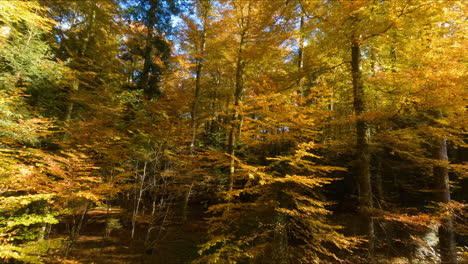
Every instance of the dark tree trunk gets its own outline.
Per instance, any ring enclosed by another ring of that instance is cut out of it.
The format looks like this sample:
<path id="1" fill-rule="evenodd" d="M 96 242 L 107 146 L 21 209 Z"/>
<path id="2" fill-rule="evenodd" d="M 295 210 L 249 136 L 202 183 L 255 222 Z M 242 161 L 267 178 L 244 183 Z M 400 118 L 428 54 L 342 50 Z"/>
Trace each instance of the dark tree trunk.
<path id="1" fill-rule="evenodd" d="M 149 83 L 150 73 L 151 67 L 153 63 L 152 60 L 152 50 L 151 43 L 150 38 L 149 40 L 151 34 L 148 34 L 147 38 L 146 45 L 143 56 L 144 58 L 144 63 L 142 71 L 140 74 L 140 80 L 139 78 L 138 88 L 143 90 L 148 97 L 153 97 L 156 92 L 153 87 L 150 87 Z"/>
<path id="2" fill-rule="evenodd" d="M 156 12 L 157 4 L 150 0 L 150 6 L 147 12 L 148 21 L 146 23 L 147 31 L 145 47 L 143 51 L 143 55 L 144 61 L 142 72 L 141 71 L 138 84 L 138 88 L 143 90 L 147 96 L 151 99 L 155 96 L 161 94 L 157 82 L 151 81 L 152 78 L 157 78 L 160 76 L 151 76 L 155 74 L 160 74 L 156 71 L 155 67 L 157 67 L 154 62 L 152 57 L 154 52 L 154 42 L 158 41 L 154 33 L 156 22 Z"/>
<path id="3" fill-rule="evenodd" d="M 195 85 L 194 100 L 192 106 L 191 112 L 192 122 L 192 131 L 191 150 L 191 154 L 193 154 L 193 148 L 194 148 L 197 135 L 198 121 L 198 105 L 200 100 L 201 84 L 201 76 L 203 68 L 203 62 L 205 50 L 207 34 L 208 18 L 209 11 L 211 7 L 210 0 L 200 0 L 200 6 L 202 18 L 202 27 L 200 44 L 196 60 L 196 70 Z"/>
<path id="4" fill-rule="evenodd" d="M 371 215 L 371 209 L 373 208 L 372 195 L 370 164 L 369 141 L 369 134 L 367 121 L 363 120 L 361 115 L 365 112 L 365 106 L 364 87 L 362 78 L 362 74 L 360 66 L 361 62 L 361 57 L 359 39 L 355 36 L 352 40 L 351 53 L 352 78 L 354 102 L 353 103 L 355 115 L 357 119 L 356 124 L 356 148 L 358 168 L 359 196 L 359 202 L 360 210 L 363 220 L 363 225 L 365 228 L 365 232 L 369 239 L 368 246 L 370 257 L 370 261 L 371 263 L 374 249 L 374 224 Z"/>
<path id="5" fill-rule="evenodd" d="M 451 199 L 450 192 L 448 168 L 446 164 L 448 162 L 447 147 L 447 140 L 444 138 L 439 138 L 436 142 L 435 153 L 436 159 L 442 163 L 437 165 L 434 168 L 434 177 L 436 181 L 437 201 L 447 206 Z M 441 221 L 441 225 L 438 230 L 439 234 L 439 246 L 441 259 L 441 263 L 454 264 L 458 263 L 457 258 L 457 253 L 453 229 L 453 223 L 449 213 L 444 210 L 448 210 L 443 208 L 446 216 Z"/>

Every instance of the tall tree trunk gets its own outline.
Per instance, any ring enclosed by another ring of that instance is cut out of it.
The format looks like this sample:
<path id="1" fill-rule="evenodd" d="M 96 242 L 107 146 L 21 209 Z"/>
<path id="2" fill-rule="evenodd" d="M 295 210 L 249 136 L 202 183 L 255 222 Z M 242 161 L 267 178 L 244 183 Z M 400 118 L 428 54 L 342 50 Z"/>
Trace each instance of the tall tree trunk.
<path id="1" fill-rule="evenodd" d="M 361 115 L 365 112 L 365 104 L 364 87 L 362 78 L 361 63 L 361 55 L 359 39 L 356 36 L 351 39 L 351 55 L 352 77 L 353 90 L 354 100 L 353 105 L 356 118 L 356 148 L 358 167 L 359 197 L 359 204 L 364 226 L 368 237 L 369 262 L 373 263 L 374 239 L 374 224 L 371 215 L 371 209 L 373 208 L 370 164 L 369 141 L 369 134 L 367 121 L 363 120 Z"/>
<path id="2" fill-rule="evenodd" d="M 298 57 L 298 63 L 297 65 L 299 70 L 302 70 L 303 68 L 303 59 L 304 41 L 304 24 L 305 16 L 303 10 L 301 9 L 300 25 L 299 32 L 299 38 Z"/>
<path id="3" fill-rule="evenodd" d="M 301 7 L 301 14 L 299 24 L 299 29 L 298 50 L 298 59 L 297 66 L 299 74 L 299 79 L 298 77 L 297 83 L 301 97 L 305 96 L 304 85 L 304 74 L 303 70 L 304 66 L 304 45 L 305 47 L 304 40 L 304 25 L 305 15 L 301 4 L 300 9 Z"/>
<path id="4" fill-rule="evenodd" d="M 447 163 L 448 163 L 447 144 L 447 140 L 444 138 L 437 138 L 435 146 L 435 153 L 436 159 L 441 163 L 434 166 L 434 177 L 436 181 L 437 197 L 437 201 L 447 206 L 451 199 L 450 195 L 449 178 Z M 441 220 L 441 224 L 438 231 L 439 233 L 439 246 L 441 259 L 441 263 L 454 264 L 458 263 L 457 258 L 457 253 L 454 236 L 452 219 L 446 208 L 444 208 L 445 217 Z"/>
<path id="5" fill-rule="evenodd" d="M 245 34 L 244 33 L 241 35 L 241 39 L 239 47 L 239 53 L 236 68 L 235 90 L 234 97 L 234 107 L 231 119 L 231 125 L 228 138 L 228 142 L 227 151 L 230 156 L 229 175 L 229 184 L 228 189 L 230 192 L 233 188 L 235 169 L 235 147 L 237 143 L 237 136 L 240 129 L 240 124 L 239 113 L 236 108 L 240 105 L 240 101 L 241 95 L 243 88 L 243 73 L 244 63 L 241 56 L 243 50 Z"/>
<path id="6" fill-rule="evenodd" d="M 200 98 L 201 84 L 201 76 L 203 68 L 203 62 L 206 44 L 208 16 L 210 7 L 210 0 L 200 0 L 200 4 L 202 19 L 202 27 L 200 45 L 197 56 L 196 61 L 196 72 L 195 85 L 194 100 L 192 106 L 191 112 L 192 122 L 192 138 L 190 148 L 191 154 L 193 154 L 193 147 L 194 149 L 197 134 L 198 122 L 197 118 L 198 116 L 198 106 Z"/>
<path id="7" fill-rule="evenodd" d="M 78 54 L 79 57 L 84 58 L 86 55 L 87 49 L 88 51 L 89 44 L 95 33 L 94 28 L 95 21 L 96 17 L 96 5 L 93 5 L 93 9 L 92 11 L 91 18 L 88 25 L 84 40 L 83 39 L 82 47 L 79 49 Z M 73 112 L 74 106 L 74 101 L 69 99 L 66 110 L 64 120 L 67 123 L 71 120 Z M 76 74 L 72 84 L 72 88 L 70 94 L 71 96 L 74 93 L 79 91 L 80 82 L 78 76 L 77 78 Z"/>
<path id="8" fill-rule="evenodd" d="M 201 82 L 201 77 L 203 68 L 203 64 L 206 42 L 207 34 L 207 30 L 208 16 L 211 5 L 210 0 L 200 0 L 199 5 L 200 5 L 202 20 L 202 27 L 200 44 L 196 60 L 196 70 L 195 85 L 194 100 L 192 106 L 191 112 L 192 124 L 192 137 L 190 145 L 190 155 L 194 155 L 194 150 L 196 142 L 198 126 L 198 105 L 200 100 Z M 184 200 L 182 216 L 183 221 L 187 221 L 187 213 L 188 205 L 193 186 L 195 182 L 193 181 L 188 189 Z"/>
<path id="9" fill-rule="evenodd" d="M 153 43 L 155 38 L 154 33 L 154 28 L 156 23 L 155 19 L 156 13 L 156 4 L 151 1 L 149 3 L 150 7 L 147 13 L 148 21 L 146 27 L 147 27 L 147 31 L 145 47 L 143 52 L 143 56 L 144 60 L 143 67 L 138 84 L 138 88 L 143 90 L 150 99 L 156 95 L 160 93 L 159 88 L 154 86 L 150 81 L 150 77 L 152 69 L 154 66 L 153 57 L 152 59 L 153 49 Z"/>
<path id="10" fill-rule="evenodd" d="M 244 88 L 243 77 L 245 65 L 245 62 L 243 58 L 243 54 L 245 49 L 247 33 L 249 26 L 251 3 L 249 0 L 248 5 L 248 11 L 247 15 L 245 15 L 242 7 L 241 27 L 240 38 L 238 49 L 236 68 L 235 83 L 234 100 L 233 104 L 234 108 L 232 112 L 231 123 L 228 139 L 227 152 L 230 156 L 229 173 L 229 178 L 228 189 L 230 192 L 233 188 L 234 183 L 235 167 L 235 147 L 237 143 L 237 137 L 239 134 L 241 126 L 241 118 L 239 118 L 239 113 L 237 109 L 240 105 L 241 96 L 243 88 Z"/>
<path id="11" fill-rule="evenodd" d="M 153 63 L 152 60 L 152 49 L 151 44 L 152 46 L 150 39 L 152 34 L 148 33 L 146 44 L 144 51 L 143 58 L 144 56 L 144 62 L 142 71 L 140 75 L 139 83 L 138 84 L 138 88 L 143 90 L 147 95 L 147 96 L 151 98 L 153 96 L 154 92 L 149 87 L 149 80 L 150 70 Z"/>
<path id="12" fill-rule="evenodd" d="M 374 192 L 376 195 L 376 205 L 375 206 L 381 209 L 384 202 L 384 191 L 383 187 L 382 170 L 382 158 L 379 156 L 376 161 L 376 169 L 374 175 Z M 376 74 L 377 68 L 377 61 L 375 48 L 371 47 L 370 52 L 371 74 L 372 77 L 374 78 Z M 395 62 L 394 60 L 393 65 Z"/>

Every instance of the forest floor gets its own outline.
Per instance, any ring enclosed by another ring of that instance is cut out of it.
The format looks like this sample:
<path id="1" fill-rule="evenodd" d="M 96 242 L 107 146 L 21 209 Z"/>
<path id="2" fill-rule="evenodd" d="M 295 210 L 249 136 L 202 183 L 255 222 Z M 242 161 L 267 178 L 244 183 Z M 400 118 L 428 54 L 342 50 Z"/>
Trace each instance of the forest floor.
<path id="1" fill-rule="evenodd" d="M 189 263 L 197 257 L 198 245 L 204 241 L 200 240 L 204 237 L 205 229 L 203 218 L 199 216 L 197 220 L 187 222 L 175 221 L 171 224 L 166 225 L 163 229 L 164 230 L 154 250 L 148 250 L 144 245 L 144 241 L 131 239 L 131 227 L 112 231 L 109 237 L 105 237 L 106 216 L 108 217 L 106 210 L 93 209 L 89 212 L 79 238 L 74 244 L 66 260 L 55 261 L 50 263 L 85 264 L 161 264 L 182 264 Z M 126 212 L 119 210 L 111 210 L 110 217 L 120 219 L 125 217 Z M 137 233 L 136 237 L 145 237 Z M 62 236 L 67 235 L 63 231 Z"/>
<path id="2" fill-rule="evenodd" d="M 150 251 L 145 245 L 143 240 L 145 236 L 144 229 L 137 230 L 135 237 L 139 239 L 131 240 L 131 224 L 125 224 L 125 219 L 128 219 L 128 212 L 117 209 L 112 209 L 109 213 L 104 209 L 96 209 L 90 210 L 86 218 L 80 237 L 74 244 L 67 258 L 65 259 L 56 259 L 46 263 L 51 264 L 188 264 L 198 257 L 198 245 L 204 242 L 203 239 L 206 235 L 206 224 L 203 219 L 203 208 L 192 207 L 192 211 L 188 216 L 189 221 L 180 221 L 180 219 L 173 219 L 160 230 L 157 242 Z M 124 228 L 112 231 L 109 237 L 105 237 L 106 217 L 120 220 L 123 224 Z M 419 263 L 417 262 L 412 262 L 405 258 L 387 255 L 381 257 L 382 263 L 402 264 Z M 67 238 L 65 224 L 61 223 L 55 227 L 61 238 Z M 460 256 L 460 263 L 468 263 L 466 252 Z M 352 261 L 346 263 L 357 263 L 360 261 Z M 348 215 L 347 220 L 354 218 Z M 432 262 L 419 262 L 428 264 Z"/>

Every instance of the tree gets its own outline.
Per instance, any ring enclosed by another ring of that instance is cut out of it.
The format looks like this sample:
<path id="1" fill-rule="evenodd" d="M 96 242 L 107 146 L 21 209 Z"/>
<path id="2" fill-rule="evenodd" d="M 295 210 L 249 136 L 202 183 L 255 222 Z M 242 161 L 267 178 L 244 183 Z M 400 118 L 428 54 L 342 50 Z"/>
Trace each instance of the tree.
<path id="1" fill-rule="evenodd" d="M 210 157 L 226 167 L 224 173 L 228 174 L 227 192 L 223 193 L 225 202 L 210 207 L 209 212 L 213 214 L 209 219 L 209 240 L 201 247 L 199 263 L 232 262 L 273 263 L 302 263 L 337 260 L 339 258 L 329 248 L 350 249 L 356 245 L 356 240 L 344 237 L 335 230 L 340 228 L 327 223 L 326 216 L 329 212 L 326 208 L 326 202 L 320 201 L 318 188 L 332 180 L 323 175 L 338 168 L 317 165 L 313 160 L 318 157 L 312 154 L 314 139 L 317 133 L 315 124 L 324 117 L 320 94 L 303 95 L 295 93 L 291 94 L 287 88 L 289 80 L 288 69 L 296 67 L 296 63 L 288 64 L 283 61 L 290 53 L 281 45 L 291 36 L 288 32 L 294 25 L 289 13 L 296 8 L 280 2 L 268 3 L 247 2 L 232 2 L 225 12 L 237 19 L 237 45 L 232 47 L 231 70 L 231 82 L 234 92 L 229 102 L 232 108 L 227 129 L 226 156 L 217 158 Z M 303 102 L 316 100 L 317 104 Z M 230 21 L 230 17 L 226 16 L 225 20 Z M 282 12 L 286 7 L 289 12 Z"/>
<path id="2" fill-rule="evenodd" d="M 5 261 L 13 259 L 22 261 L 37 260 L 43 252 L 39 250 L 37 239 L 45 235 L 44 227 L 48 224 L 58 223 L 53 211 L 49 209 L 55 196 L 54 192 L 46 189 L 37 190 L 43 180 L 47 179 L 40 169 L 41 165 L 30 165 L 31 160 L 35 160 L 47 153 L 39 147 L 48 133 L 49 121 L 41 116 L 34 108 L 27 104 L 28 91 L 41 88 L 38 81 L 55 83 L 62 67 L 50 60 L 48 47 L 40 38 L 43 32 L 49 29 L 53 22 L 42 16 L 43 9 L 36 3 L 21 2 L 17 3 L 3 2 L 0 5 L 0 18 L 3 22 L 0 49 L 1 73 L 0 92 L 2 99 L 0 110 L 2 121 L 0 126 L 2 131 L 0 137 L 2 142 L 0 160 L 1 164 L 0 203 L 0 231 L 2 235 L 0 239 L 0 258 Z"/>
<path id="3" fill-rule="evenodd" d="M 95 196 L 86 191 L 95 180 L 84 172 L 91 170 L 86 162 L 87 156 L 71 151 L 56 152 L 57 144 L 53 141 L 56 137 L 54 119 L 46 118 L 47 112 L 42 108 L 50 105 L 46 96 L 55 92 L 67 70 L 65 66 L 53 60 L 49 47 L 43 40 L 44 35 L 50 32 L 53 22 L 45 16 L 45 9 L 35 2 L 6 2 L 0 4 L 1 15 L 9 34 L 2 36 L 2 46 L 0 52 L 0 58 L 2 62 L 1 91 L 3 100 L 1 110 L 2 115 L 1 180 L 0 216 L 1 244 L 0 257 L 5 261 L 16 261 L 40 263 L 49 248 L 59 247 L 61 241 L 45 239 L 51 224 L 58 223 L 57 216 L 63 213 L 65 201 L 86 198 L 94 201 Z M 78 167 L 80 172 L 73 172 Z M 51 108 L 51 113 L 56 112 Z"/>
<path id="4" fill-rule="evenodd" d="M 457 131 L 463 130 L 464 122 L 458 119 L 459 114 L 464 111 L 459 107 L 465 103 L 446 97 L 448 92 L 451 98 L 464 98 L 462 85 L 459 78 L 462 78 L 463 67 L 456 55 L 451 57 L 452 52 L 456 52 L 458 44 L 462 42 L 458 37 L 460 33 L 457 10 L 457 3 L 451 3 L 447 5 L 435 5 L 428 7 L 427 11 L 432 11 L 434 15 L 426 17 L 430 20 L 426 22 L 429 27 L 420 31 L 426 37 L 424 42 L 417 46 L 413 46 L 413 55 L 418 54 L 424 50 L 424 55 L 417 55 L 417 60 L 413 59 L 419 67 L 408 66 L 400 71 L 405 72 L 410 71 L 413 76 L 420 74 L 418 79 L 422 82 L 414 85 L 409 85 L 416 101 L 414 106 L 426 117 L 418 117 L 421 126 L 430 131 L 422 132 L 425 143 L 431 146 L 429 153 L 426 157 L 435 159 L 432 163 L 436 195 L 435 200 L 445 207 L 450 203 L 450 193 L 448 167 L 447 137 L 451 138 L 454 144 L 459 144 L 460 140 Z M 441 219 L 439 230 L 439 244 L 442 263 L 457 263 L 457 255 L 455 247 L 452 219 L 449 212 L 444 210 L 444 215 Z M 441 20 L 449 22 L 442 27 L 438 24 Z M 451 51 L 446 50 L 448 42 L 455 46 L 450 47 Z M 453 119 L 458 120 L 458 124 L 450 123 Z M 443 57 L 439 56 L 443 53 Z"/>
<path id="5" fill-rule="evenodd" d="M 5 263 L 72 262 L 82 247 L 72 247 L 78 242 L 95 247 L 79 237 L 87 231 L 88 213 L 96 206 L 107 207 L 102 224 L 103 245 L 128 237 L 131 241 L 129 250 L 140 253 L 142 261 L 160 261 L 174 238 L 185 243 L 177 252 L 195 252 L 198 243 L 200 256 L 179 255 L 170 261 L 205 263 L 333 263 L 460 262 L 455 242 L 462 242 L 467 229 L 462 217 L 465 176 L 466 115 L 465 6 L 462 1 L 403 0 L 399 1 L 364 1 L 144 0 L 103 0 L 95 1 L 0 1 L 0 256 Z M 110 213 L 115 205 L 122 209 L 119 220 Z M 51 227 L 59 222 L 68 228 L 64 231 Z M 121 226 L 123 230 L 110 236 L 111 228 Z"/>
<path id="6" fill-rule="evenodd" d="M 138 88 L 144 91 L 148 98 L 152 98 L 161 94 L 159 85 L 161 78 L 163 68 L 168 65 L 171 49 L 170 45 L 166 39 L 167 35 L 171 33 L 171 16 L 177 14 L 179 9 L 177 1 L 169 0 L 143 0 L 139 1 L 130 1 L 127 11 L 128 11 L 129 19 L 137 24 L 142 24 L 145 30 L 144 43 L 141 49 L 134 51 L 143 58 L 143 68 L 139 71 L 137 84 Z"/>

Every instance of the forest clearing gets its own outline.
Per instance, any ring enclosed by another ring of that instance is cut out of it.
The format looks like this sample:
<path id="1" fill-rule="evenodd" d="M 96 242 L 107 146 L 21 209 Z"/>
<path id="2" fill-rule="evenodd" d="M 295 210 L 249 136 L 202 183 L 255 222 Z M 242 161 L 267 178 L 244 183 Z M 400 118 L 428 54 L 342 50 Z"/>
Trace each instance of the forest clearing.
<path id="1" fill-rule="evenodd" d="M 468 264 L 468 41 L 467 2 L 462 0 L 22 0 L 0 1 L 0 263 L 13 264 L 407 264 Z"/>

